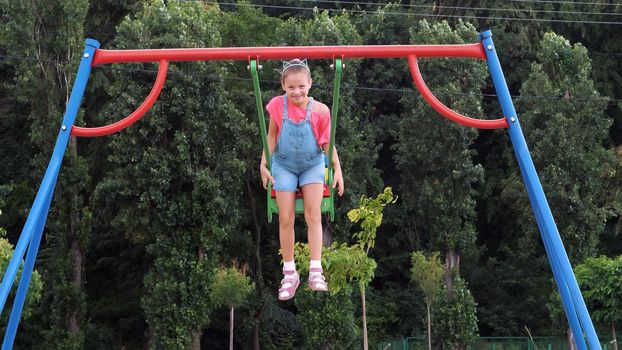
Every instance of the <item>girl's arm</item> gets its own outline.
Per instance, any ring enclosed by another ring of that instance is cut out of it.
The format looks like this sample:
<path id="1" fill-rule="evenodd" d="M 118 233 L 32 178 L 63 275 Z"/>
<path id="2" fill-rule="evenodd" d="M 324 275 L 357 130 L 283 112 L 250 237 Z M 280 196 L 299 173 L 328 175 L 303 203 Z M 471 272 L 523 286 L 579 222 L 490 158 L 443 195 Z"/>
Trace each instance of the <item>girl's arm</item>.
<path id="1" fill-rule="evenodd" d="M 267 161 L 265 156 L 265 152 L 266 151 L 262 150 L 261 157 L 260 170 L 263 188 L 267 189 L 267 182 L 269 181 L 274 185 L 274 179 L 267 167 Z M 276 146 L 277 136 L 277 127 L 272 117 L 270 119 L 268 130 L 267 139 L 269 154 L 272 155 L 274 151 Z"/>

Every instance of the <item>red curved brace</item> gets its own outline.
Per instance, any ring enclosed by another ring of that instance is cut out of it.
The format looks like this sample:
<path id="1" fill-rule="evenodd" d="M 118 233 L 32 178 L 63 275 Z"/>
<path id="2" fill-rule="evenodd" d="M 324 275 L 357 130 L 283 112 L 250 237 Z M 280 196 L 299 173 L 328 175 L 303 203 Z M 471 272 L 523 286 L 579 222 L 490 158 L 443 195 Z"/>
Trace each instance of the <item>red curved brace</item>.
<path id="1" fill-rule="evenodd" d="M 160 60 L 160 62 L 157 77 L 153 87 L 149 94 L 142 104 L 131 114 L 125 118 L 112 124 L 100 127 L 89 128 L 73 126 L 71 134 L 75 136 L 90 137 L 94 137 L 108 135 L 124 129 L 128 127 L 138 120 L 150 109 L 157 99 L 165 82 L 169 62 L 166 60 Z"/>
<path id="2" fill-rule="evenodd" d="M 423 79 L 418 65 L 416 56 L 410 54 L 407 58 L 410 71 L 416 86 L 426 101 L 438 112 L 447 118 L 460 124 L 471 127 L 482 129 L 489 129 L 508 128 L 508 121 L 504 118 L 493 120 L 483 120 L 467 117 L 453 111 L 440 102 L 431 92 L 428 88 Z"/>

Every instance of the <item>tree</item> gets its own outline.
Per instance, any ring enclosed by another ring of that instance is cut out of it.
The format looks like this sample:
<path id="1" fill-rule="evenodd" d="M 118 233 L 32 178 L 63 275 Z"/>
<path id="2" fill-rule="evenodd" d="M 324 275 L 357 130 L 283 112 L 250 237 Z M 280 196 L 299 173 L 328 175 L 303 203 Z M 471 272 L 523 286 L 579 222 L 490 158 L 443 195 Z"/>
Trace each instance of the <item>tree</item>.
<path id="1" fill-rule="evenodd" d="M 411 255 L 412 266 L 410 271 L 411 273 L 411 278 L 419 287 L 423 292 L 425 296 L 425 300 L 427 315 L 427 331 L 428 349 L 432 350 L 432 331 L 431 326 L 432 322 L 431 313 L 431 306 L 434 299 L 442 291 L 442 278 L 444 274 L 444 268 L 440 261 L 438 252 L 436 252 L 427 257 L 421 252 L 413 252 Z"/>
<path id="2" fill-rule="evenodd" d="M 335 241 L 331 246 L 323 249 L 322 256 L 322 263 L 324 267 L 324 273 L 329 284 L 329 293 L 319 293 L 311 291 L 306 288 L 300 288 L 295 299 L 295 303 L 299 311 L 298 315 L 306 331 L 308 340 L 307 349 L 355 349 L 361 347 L 357 344 L 359 333 L 355 320 L 355 307 L 352 301 L 352 295 L 354 291 L 354 284 L 361 283 L 361 279 L 371 281 L 376 264 L 359 246 L 349 246 L 345 243 L 339 244 Z M 310 255 L 307 243 L 298 242 L 295 247 L 296 262 L 301 275 L 308 274 Z"/>
<path id="3" fill-rule="evenodd" d="M 17 169 L 30 168 L 28 176 L 21 180 L 33 189 L 38 187 L 48 161 L 70 93 L 78 63 L 84 46 L 84 24 L 89 5 L 87 0 L 27 2 L 0 1 L 0 14 L 4 29 L 0 35 L 0 46 L 7 55 L 27 58 L 13 62 L 14 79 L 7 85 L 16 107 L 15 111 L 24 124 L 17 127 L 24 130 L 21 135 L 26 137 L 20 140 L 31 153 L 24 164 L 15 164 Z M 41 267 L 47 287 L 44 291 L 43 302 L 42 315 L 48 327 L 41 327 L 32 338 L 42 335 L 47 346 L 57 348 L 78 349 L 84 346 L 87 307 L 85 289 L 84 261 L 90 233 L 91 210 L 88 201 L 91 191 L 88 164 L 79 150 L 74 136 L 70 141 L 63 168 L 59 177 L 54 199 L 46 225 L 47 238 L 41 247 L 42 255 L 50 256 Z M 83 118 L 81 112 L 76 120 Z"/>
<path id="4" fill-rule="evenodd" d="M 477 309 L 477 304 L 468 288 L 465 281 L 457 276 L 454 280 L 453 292 L 451 296 L 446 293 L 440 293 L 434 301 L 433 309 L 436 310 L 436 318 L 434 324 L 433 334 L 437 342 L 445 347 L 458 350 L 464 349 L 478 335 L 478 321 L 476 313 Z"/>
<path id="5" fill-rule="evenodd" d="M 276 299 L 267 297 L 273 290 L 267 287 L 264 278 L 264 266 L 269 265 L 270 259 L 266 259 L 261 252 L 278 249 L 273 240 L 266 239 L 273 228 L 267 223 L 265 205 L 266 192 L 256 180 L 260 177 L 256 163 L 262 147 L 256 109 L 255 100 L 251 94 L 253 87 L 251 82 L 240 78 L 248 78 L 247 61 L 242 64 L 229 64 L 227 68 L 233 78 L 224 81 L 227 91 L 240 91 L 249 93 L 230 93 L 229 98 L 247 117 L 247 122 L 254 129 L 248 140 L 251 145 L 242 156 L 244 163 L 249 164 L 244 175 L 244 189 L 243 194 L 248 211 L 248 229 L 253 235 L 240 235 L 236 241 L 231 240 L 231 246 L 236 248 L 243 244 L 249 244 L 248 252 L 252 252 L 252 258 L 239 256 L 240 250 L 231 249 L 231 256 L 223 259 L 246 259 L 250 260 L 251 275 L 256 285 L 256 296 L 248 307 L 254 310 L 253 329 L 253 349 L 267 348 L 276 339 L 280 339 L 280 336 L 261 336 L 266 327 L 270 328 L 273 315 L 281 315 Z M 237 11 L 223 11 L 221 15 L 223 19 L 220 23 L 219 30 L 222 37 L 222 47 L 232 47 L 273 46 L 280 41 L 275 32 L 284 20 L 263 14 L 262 9 L 244 5 L 239 1 Z M 260 73 L 263 96 L 263 101 L 267 102 L 271 96 L 272 82 L 273 77 L 269 68 L 270 62 L 261 60 L 260 65 L 266 66 Z M 283 327 L 283 321 L 277 320 L 278 332 L 288 333 L 283 330 L 296 327 Z M 284 309 L 282 314 L 292 315 Z"/>
<path id="6" fill-rule="evenodd" d="M 601 256 L 597 258 L 589 258 L 574 268 L 575 274 L 591 316 L 593 320 L 609 324 L 611 328 L 613 350 L 618 350 L 615 324 L 622 321 L 622 285 L 622 256 L 611 258 Z"/>
<path id="7" fill-rule="evenodd" d="M 398 170 L 401 174 L 399 188 L 400 193 L 404 192 L 402 207 L 403 226 L 411 236 L 410 240 L 430 249 L 442 250 L 445 261 L 444 289 L 448 300 L 452 299 L 454 279 L 459 276 L 461 254 L 474 251 L 477 233 L 475 225 L 476 215 L 476 185 L 484 182 L 482 165 L 474 163 L 476 152 L 471 145 L 476 141 L 477 131 L 450 121 L 433 110 L 425 100 L 414 94 L 403 96 L 404 110 L 395 133 L 399 141 L 394 145 Z M 421 60 L 420 64 L 427 84 L 431 90 L 445 105 L 462 114 L 475 117 L 482 114 L 481 98 L 479 92 L 485 84 L 486 68 L 480 61 L 462 59 Z M 459 44 L 477 41 L 477 33 L 471 24 L 459 22 L 453 29 L 445 22 L 433 24 L 421 20 L 418 25 L 410 30 L 411 42 L 421 44 Z M 452 312 L 460 309 L 447 309 Z M 455 335 L 445 334 L 449 338 Z"/>
<path id="8" fill-rule="evenodd" d="M 364 349 L 368 348 L 365 292 L 368 284 L 372 281 L 376 264 L 375 260 L 369 257 L 369 251 L 375 244 L 377 228 L 382 224 L 383 211 L 387 205 L 395 203 L 398 198 L 393 195 L 391 187 L 387 187 L 375 198 L 369 198 L 363 195 L 360 200 L 360 207 L 348 211 L 348 217 L 352 222 L 359 223 L 362 229 L 352 235 L 356 242 L 352 245 L 334 243 L 323 250 L 323 264 L 325 268 L 325 273 L 330 284 L 329 294 L 336 295 L 354 281 L 357 284 L 361 293 L 361 300 L 363 319 L 363 343 Z M 307 244 L 297 243 L 296 248 L 296 258 L 302 272 L 308 271 L 309 252 Z"/>
<path id="9" fill-rule="evenodd" d="M 151 260 L 145 262 L 147 271 L 141 270 L 144 286 L 138 293 L 149 328 L 147 343 L 153 347 L 172 349 L 199 348 L 203 330 L 210 322 L 209 275 L 217 264 L 227 237 L 240 234 L 244 216 L 243 199 L 239 195 L 246 168 L 241 156 L 249 152 L 252 128 L 247 119 L 231 101 L 222 79 L 227 63 L 215 62 L 185 62 L 171 64 L 166 84 L 154 108 L 138 122 L 117 135 L 108 138 L 106 166 L 109 170 L 98 184 L 96 198 L 102 216 L 110 220 L 104 224 L 117 235 L 124 236 L 134 244 L 144 245 Z M 218 30 L 221 13 L 217 7 L 194 2 L 172 2 L 152 1 L 133 16 L 127 17 L 119 26 L 113 47 L 120 49 L 182 47 L 217 47 L 221 45 Z M 112 69 L 109 102 L 102 114 L 105 120 L 93 122 L 108 123 L 118 119 L 120 114 L 129 114 L 148 93 L 154 74 L 152 64 L 129 64 L 120 69 Z"/>
<path id="10" fill-rule="evenodd" d="M 215 305 L 224 305 L 229 307 L 230 311 L 230 330 L 229 349 L 233 350 L 234 308 L 243 304 L 246 299 L 253 291 L 255 286 L 246 275 L 246 271 L 247 267 L 238 268 L 234 266 L 230 268 L 221 267 L 215 272 L 215 276 L 211 288 L 210 296 Z"/>
<path id="11" fill-rule="evenodd" d="M 603 116 L 606 104 L 596 89 L 591 76 L 591 65 L 585 48 L 580 44 L 572 44 L 566 39 L 553 33 L 546 33 L 541 42 L 537 57 L 538 61 L 532 64 L 530 75 L 523 85 L 517 107 L 521 114 L 522 128 L 559 231 L 571 261 L 577 263 L 595 254 L 598 240 L 604 231 L 609 212 L 605 207 L 607 196 L 601 183 L 607 183 L 615 171 L 615 159 L 611 150 L 607 146 L 608 136 L 611 120 Z M 501 193 L 506 203 L 513 203 L 508 224 L 517 230 L 515 234 L 538 241 L 538 231 L 516 164 L 512 161 L 511 168 L 515 172 L 509 176 Z M 543 103 L 529 97 L 540 94 L 559 98 L 548 103 Z"/>
<path id="12" fill-rule="evenodd" d="M 540 43 L 536 62 L 532 63 L 530 72 L 521 89 L 521 95 L 516 102 L 522 129 L 559 231 L 571 261 L 575 264 L 596 253 L 597 243 L 611 214 L 607 207 L 611 200 L 602 184 L 610 184 L 611 176 L 616 175 L 615 160 L 608 144 L 608 136 L 611 120 L 603 115 L 607 103 L 597 90 L 592 79 L 590 60 L 582 44 L 574 44 L 554 33 L 546 33 Z M 481 274 L 478 283 L 484 288 L 478 298 L 480 304 L 489 303 L 480 319 L 503 334 L 517 334 L 526 325 L 531 329 L 554 332 L 556 327 L 540 321 L 549 319 L 545 315 L 524 314 L 524 308 L 539 314 L 547 310 L 541 307 L 553 286 L 550 282 L 551 272 L 524 185 L 509 141 L 506 136 L 504 150 L 496 167 L 490 175 L 491 187 L 486 190 L 488 201 L 495 204 L 487 207 L 485 218 L 489 225 L 497 230 L 486 239 L 486 246 L 497 253 L 485 263 L 498 268 L 494 277 Z M 491 290 L 514 288 L 520 297 L 503 291 Z M 534 96 L 547 96 L 546 101 Z M 479 279 L 470 279 L 475 283 Z"/>
<path id="13" fill-rule="evenodd" d="M 360 200 L 359 208 L 353 209 L 348 212 L 348 218 L 355 223 L 360 223 L 361 230 L 353 234 L 353 238 L 357 241 L 357 245 L 368 255 L 370 249 L 375 246 L 376 236 L 378 228 L 382 223 L 383 217 L 383 210 L 389 204 L 393 204 L 397 201 L 397 197 L 393 195 L 391 187 L 388 187 L 374 199 L 362 196 Z M 371 281 L 373 277 L 373 269 L 370 274 L 365 268 L 360 271 L 354 270 L 350 278 L 359 281 L 359 287 L 361 291 L 361 298 L 363 313 L 363 341 L 364 349 L 368 350 L 367 318 L 365 291 L 367 286 Z"/>
<path id="14" fill-rule="evenodd" d="M 408 218 L 408 226 L 417 235 L 429 242 L 430 246 L 445 250 L 445 282 L 448 291 L 451 295 L 453 270 L 459 271 L 460 253 L 474 248 L 476 233 L 474 224 L 475 216 L 475 195 L 474 184 L 483 181 L 483 170 L 481 166 L 472 162 L 475 151 L 469 146 L 474 142 L 477 132 L 443 118 L 418 96 L 406 95 L 402 101 L 406 109 L 399 122 L 397 135 L 399 142 L 395 145 L 398 168 L 403 174 L 399 192 L 404 191 L 403 204 L 404 215 Z M 479 98 L 476 94 L 458 98 L 453 92 L 467 93 L 479 91 L 484 84 L 485 68 L 481 63 L 474 60 L 434 60 L 420 62 L 428 85 L 436 95 L 441 96 L 446 105 L 462 114 L 474 116 L 482 113 Z M 411 29 L 411 42 L 423 44 L 456 44 L 476 41 L 477 33 L 470 24 L 460 23 L 453 29 L 446 23 L 431 25 L 422 20 L 416 28 Z M 426 72 L 439 72 L 439 74 L 430 74 Z"/>
<path id="15" fill-rule="evenodd" d="M 546 33 L 542 41 L 537 63 L 532 64 L 532 71 L 521 90 L 522 97 L 516 102 L 522 113 L 522 122 L 526 138 L 561 235 L 572 261 L 580 261 L 586 257 L 594 255 L 597 240 L 603 229 L 608 214 L 601 204 L 602 191 L 598 183 L 608 180 L 615 165 L 615 159 L 611 150 L 606 147 L 608 130 L 612 122 L 603 116 L 605 104 L 596 90 L 591 77 L 591 65 L 585 48 L 580 44 L 571 45 L 567 39 L 553 33 Z M 538 93 L 558 97 L 559 101 L 544 104 L 528 97 Z M 533 218 L 529 219 L 524 230 L 536 231 Z M 532 216 L 530 206 L 525 206 L 521 216 Z M 591 97 L 587 101 L 574 96 Z M 518 181 L 515 176 L 511 181 Z"/>

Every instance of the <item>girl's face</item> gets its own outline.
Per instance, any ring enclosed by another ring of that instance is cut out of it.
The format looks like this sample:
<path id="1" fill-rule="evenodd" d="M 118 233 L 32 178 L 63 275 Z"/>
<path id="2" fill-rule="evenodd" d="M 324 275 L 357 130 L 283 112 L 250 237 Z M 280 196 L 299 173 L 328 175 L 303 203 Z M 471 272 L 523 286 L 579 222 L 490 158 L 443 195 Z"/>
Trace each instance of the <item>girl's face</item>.
<path id="1" fill-rule="evenodd" d="M 287 96 L 288 100 L 292 102 L 294 105 L 301 106 L 305 106 L 308 101 L 308 92 L 311 87 L 312 81 L 309 76 L 308 72 L 304 71 L 297 72 L 293 72 L 286 75 L 282 82 L 282 87 Z"/>

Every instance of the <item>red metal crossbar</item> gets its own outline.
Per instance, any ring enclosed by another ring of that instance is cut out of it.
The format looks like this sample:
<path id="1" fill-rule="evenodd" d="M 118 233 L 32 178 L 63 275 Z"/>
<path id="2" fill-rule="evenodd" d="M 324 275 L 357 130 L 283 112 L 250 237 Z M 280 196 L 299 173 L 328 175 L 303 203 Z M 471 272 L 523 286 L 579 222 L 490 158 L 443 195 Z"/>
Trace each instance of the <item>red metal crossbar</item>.
<path id="1" fill-rule="evenodd" d="M 453 57 L 476 58 L 485 60 L 486 56 L 482 44 L 449 45 L 371 45 L 349 46 L 307 46 L 285 47 L 259 47 L 225 48 L 170 49 L 115 50 L 98 49 L 95 53 L 92 66 L 114 63 L 131 62 L 156 62 L 164 59 L 168 61 L 238 60 L 246 60 L 255 59 L 259 60 L 303 58 L 315 59 L 350 58 L 403 58 L 413 55 L 420 57 Z"/>
<path id="2" fill-rule="evenodd" d="M 137 110 L 124 119 L 106 126 L 93 128 L 72 127 L 72 135 L 87 137 L 93 137 L 111 134 L 127 127 L 135 122 L 145 114 L 155 102 L 163 86 L 169 61 L 236 60 L 258 60 L 304 58 L 316 59 L 355 58 L 407 58 L 415 84 L 429 104 L 442 115 L 461 124 L 472 127 L 489 129 L 496 128 L 504 128 L 508 126 L 506 119 L 488 120 L 478 120 L 461 115 L 444 106 L 429 90 L 424 82 L 415 59 L 420 58 L 445 57 L 487 59 L 482 43 L 458 45 L 378 45 L 270 47 L 218 48 L 118 50 L 96 49 L 91 66 L 115 63 L 138 62 L 161 62 L 156 81 L 149 95 Z"/>

